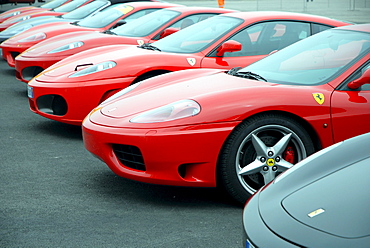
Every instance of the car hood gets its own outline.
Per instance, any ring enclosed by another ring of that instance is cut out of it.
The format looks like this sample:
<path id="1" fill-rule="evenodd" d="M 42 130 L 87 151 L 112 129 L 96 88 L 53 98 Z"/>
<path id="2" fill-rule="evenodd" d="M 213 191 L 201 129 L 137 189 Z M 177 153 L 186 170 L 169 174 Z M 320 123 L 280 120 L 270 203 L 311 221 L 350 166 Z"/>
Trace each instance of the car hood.
<path id="1" fill-rule="evenodd" d="M 242 113 L 244 114 L 247 108 L 242 99 L 246 99 L 245 94 L 238 94 L 238 92 L 251 93 L 250 102 L 252 105 L 260 97 L 253 92 L 263 92 L 266 87 L 270 87 L 274 84 L 259 81 L 237 78 L 226 74 L 225 71 L 214 69 L 194 69 L 174 72 L 152 78 L 141 82 L 139 86 L 131 92 L 109 103 L 103 104 L 99 107 L 100 111 L 93 111 L 90 120 L 97 124 L 107 126 L 118 127 L 147 128 L 151 126 L 156 127 L 164 127 L 182 125 L 209 123 L 239 121 Z M 146 111 L 182 100 L 194 100 L 200 104 L 202 111 L 197 115 L 192 117 L 171 121 L 159 123 L 131 123 L 130 119 Z M 218 99 L 217 104 L 214 99 Z"/>
<path id="2" fill-rule="evenodd" d="M 40 25 L 45 23 L 60 22 L 64 22 L 64 19 L 59 18 L 52 16 L 43 16 L 41 17 L 37 17 L 17 23 L 11 26 L 0 32 L 0 36 L 2 37 L 6 37 L 10 38 L 11 37 L 27 30 L 35 26 Z"/>
<path id="3" fill-rule="evenodd" d="M 370 156 L 368 149 L 370 142 L 370 133 L 360 138 L 341 142 L 314 155 L 299 163 L 276 179 L 272 184 L 259 193 L 259 208 L 260 216 L 268 227 L 279 236 L 305 247 L 318 247 L 325 242 L 343 247 L 348 241 L 360 248 L 364 242 L 370 243 L 370 212 L 367 208 L 370 204 L 367 190 L 370 185 L 368 178 L 370 171 Z M 325 156 L 320 155 L 326 152 Z"/>
<path id="4" fill-rule="evenodd" d="M 66 58 L 58 62 L 52 66 L 48 68 L 49 69 L 42 74 L 46 77 L 43 79 L 47 80 L 47 77 L 58 77 L 64 75 L 68 75 L 73 74 L 77 65 L 86 64 L 96 64 L 105 61 L 116 61 L 123 56 L 124 58 L 144 54 L 149 51 L 142 49 L 138 49 L 130 45 L 112 45 L 110 46 L 100 47 L 87 50 Z M 38 80 L 43 80 L 42 78 Z"/>
<path id="5" fill-rule="evenodd" d="M 177 61 L 178 60 L 186 61 L 187 54 L 168 53 L 138 48 L 132 45 L 111 45 L 107 46 L 89 49 L 65 58 L 51 66 L 42 74 L 36 79 L 39 81 L 52 83 L 61 80 L 65 83 L 73 82 L 90 81 L 105 79 L 128 77 L 134 77 L 140 70 L 144 70 L 147 68 L 159 68 L 163 64 L 168 65 L 167 61 L 172 61 L 174 65 L 175 70 L 180 70 Z M 69 76 L 78 70 L 106 61 L 114 61 L 117 65 L 111 69 L 81 77 L 71 78 Z M 87 65 L 82 68 L 81 65 Z M 138 62 L 141 65 L 138 67 Z"/>
<path id="6" fill-rule="evenodd" d="M 54 36 L 58 34 L 62 34 L 65 32 L 69 32 L 87 30 L 94 30 L 94 29 L 82 27 L 70 24 L 69 22 L 60 22 L 56 23 L 47 23 L 41 24 L 31 28 L 28 30 L 19 34 L 19 35 L 13 37 L 7 40 L 6 43 L 18 43 L 19 40 L 23 39 L 28 37 L 42 32 L 46 34 L 48 38 Z"/>
<path id="7" fill-rule="evenodd" d="M 131 37 L 125 37 L 114 35 L 106 34 L 102 32 L 94 31 L 82 31 L 78 32 L 75 32 L 59 35 L 52 37 L 33 46 L 21 55 L 24 57 L 48 56 L 52 57 L 59 56 L 65 56 L 70 55 L 89 49 L 96 47 L 100 47 L 108 45 L 121 44 L 127 44 L 138 45 L 138 39 Z M 80 47 L 56 53 L 47 53 L 52 50 L 78 41 L 82 41 L 84 45 Z M 147 42 L 147 40 L 144 41 Z"/>

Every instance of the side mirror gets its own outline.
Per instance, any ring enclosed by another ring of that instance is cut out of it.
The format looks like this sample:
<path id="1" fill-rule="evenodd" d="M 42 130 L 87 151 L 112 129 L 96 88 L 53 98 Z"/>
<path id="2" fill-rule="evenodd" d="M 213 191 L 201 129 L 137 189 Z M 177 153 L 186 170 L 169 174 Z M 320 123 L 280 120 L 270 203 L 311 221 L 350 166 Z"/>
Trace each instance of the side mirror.
<path id="1" fill-rule="evenodd" d="M 225 52 L 233 52 L 240 51 L 242 50 L 242 46 L 241 43 L 238 42 L 233 40 L 228 40 L 220 46 L 217 50 L 217 56 L 223 56 Z"/>
<path id="2" fill-rule="evenodd" d="M 168 28 L 164 30 L 160 35 L 159 39 L 161 39 L 178 31 L 180 30 L 177 28 Z"/>
<path id="3" fill-rule="evenodd" d="M 370 84 L 370 69 L 367 69 L 359 78 L 355 80 L 348 83 L 348 88 L 353 89 L 357 89 L 361 87 L 362 85 L 366 84 Z"/>

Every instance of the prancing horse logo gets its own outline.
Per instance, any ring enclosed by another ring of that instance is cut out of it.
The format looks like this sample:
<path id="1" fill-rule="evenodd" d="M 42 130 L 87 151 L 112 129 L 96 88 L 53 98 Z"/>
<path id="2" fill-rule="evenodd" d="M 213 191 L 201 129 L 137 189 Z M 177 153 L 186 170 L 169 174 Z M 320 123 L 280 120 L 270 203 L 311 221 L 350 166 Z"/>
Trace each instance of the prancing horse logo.
<path id="1" fill-rule="evenodd" d="M 267 160 L 267 165 L 270 166 L 270 167 L 275 165 L 275 160 L 272 158 L 271 158 Z"/>
<path id="2" fill-rule="evenodd" d="M 194 66 L 196 62 L 196 59 L 194 58 L 187 58 L 188 63 L 192 66 Z"/>
<path id="3" fill-rule="evenodd" d="M 312 93 L 313 96 L 317 103 L 319 103 L 321 105 L 324 103 L 325 99 L 323 94 L 321 93 Z"/>

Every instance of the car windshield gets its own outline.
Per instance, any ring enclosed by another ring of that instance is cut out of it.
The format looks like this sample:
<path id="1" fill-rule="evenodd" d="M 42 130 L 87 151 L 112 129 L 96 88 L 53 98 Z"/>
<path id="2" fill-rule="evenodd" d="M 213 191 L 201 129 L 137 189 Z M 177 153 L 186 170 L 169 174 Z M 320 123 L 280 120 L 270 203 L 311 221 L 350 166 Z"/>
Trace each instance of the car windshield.
<path id="1" fill-rule="evenodd" d="M 99 9 L 105 5 L 108 5 L 109 2 L 107 1 L 96 0 L 92 2 L 74 10 L 68 13 L 61 16 L 61 18 L 66 19 L 82 19 L 88 16 L 92 13 Z"/>
<path id="2" fill-rule="evenodd" d="M 52 9 L 56 8 L 67 2 L 69 0 L 55 0 L 51 1 L 40 6 L 41 8 Z"/>
<path id="3" fill-rule="evenodd" d="M 152 33 L 159 28 L 181 14 L 180 12 L 172 10 L 162 9 L 164 10 L 159 10 L 144 16 L 124 25 L 123 25 L 111 30 L 114 33 L 121 36 L 136 37 L 143 37 L 148 35 Z"/>
<path id="4" fill-rule="evenodd" d="M 162 52 L 185 53 L 194 53 L 199 52 L 203 50 L 218 40 L 233 29 L 242 23 L 243 23 L 243 19 L 231 17 L 223 16 L 215 16 L 195 24 L 153 43 L 153 46 L 158 47 Z"/>
<path id="5" fill-rule="evenodd" d="M 100 12 L 95 15 L 87 17 L 77 23 L 78 26 L 93 28 L 101 28 L 106 26 L 110 24 L 117 19 L 122 17 L 126 14 L 132 11 L 134 8 L 131 6 L 123 4 L 116 4 L 118 5 L 113 5 L 107 8 Z"/>
<path id="6" fill-rule="evenodd" d="M 272 83 L 299 85 L 318 85 L 327 83 L 337 77 L 362 57 L 369 53 L 370 47 L 370 34 L 368 33 L 336 29 L 331 29 L 307 38 L 250 65 L 238 71 L 241 74 L 251 72 L 260 76 Z"/>
<path id="7" fill-rule="evenodd" d="M 89 0 L 74 0 L 70 2 L 54 9 L 55 12 L 69 12 L 79 7 L 88 1 Z"/>

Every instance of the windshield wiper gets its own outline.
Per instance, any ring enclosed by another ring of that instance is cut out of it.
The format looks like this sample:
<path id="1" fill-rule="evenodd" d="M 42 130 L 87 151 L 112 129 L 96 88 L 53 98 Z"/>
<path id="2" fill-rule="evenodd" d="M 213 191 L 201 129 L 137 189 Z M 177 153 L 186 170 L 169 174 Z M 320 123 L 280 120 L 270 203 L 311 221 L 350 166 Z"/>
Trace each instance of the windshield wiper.
<path id="1" fill-rule="evenodd" d="M 231 69 L 227 72 L 230 75 L 244 78 L 267 82 L 267 80 L 261 76 L 255 73 L 249 71 L 245 72 L 240 72 L 238 71 L 242 68 L 240 67 L 235 67 Z"/>
<path id="2" fill-rule="evenodd" d="M 141 48 L 150 50 L 161 51 L 160 49 L 156 47 L 149 43 L 146 43 L 140 46 L 137 47 Z"/>

